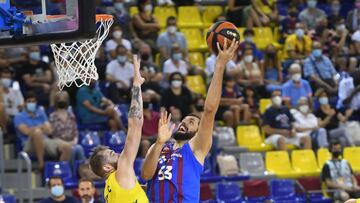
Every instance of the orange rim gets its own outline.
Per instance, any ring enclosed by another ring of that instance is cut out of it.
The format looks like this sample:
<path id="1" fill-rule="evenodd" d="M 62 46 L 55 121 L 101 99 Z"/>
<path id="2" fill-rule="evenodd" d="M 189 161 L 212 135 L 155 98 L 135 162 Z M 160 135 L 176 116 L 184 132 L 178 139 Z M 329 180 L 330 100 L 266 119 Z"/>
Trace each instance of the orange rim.
<path id="1" fill-rule="evenodd" d="M 112 15 L 104 14 L 97 14 L 96 17 L 96 22 L 103 21 L 108 21 L 113 19 L 113 16 Z"/>
<path id="2" fill-rule="evenodd" d="M 55 19 L 62 18 L 66 17 L 66 15 L 47 15 L 46 18 L 49 19 Z"/>

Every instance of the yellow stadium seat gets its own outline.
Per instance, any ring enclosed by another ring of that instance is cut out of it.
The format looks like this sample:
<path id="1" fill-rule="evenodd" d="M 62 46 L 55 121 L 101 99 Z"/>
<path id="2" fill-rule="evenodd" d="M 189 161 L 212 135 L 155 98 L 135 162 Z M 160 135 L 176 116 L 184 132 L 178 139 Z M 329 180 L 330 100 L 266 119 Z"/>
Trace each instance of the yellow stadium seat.
<path id="1" fill-rule="evenodd" d="M 245 27 L 238 27 L 239 37 L 240 35 L 240 41 L 244 41 L 244 38 L 243 33 L 245 29 Z"/>
<path id="2" fill-rule="evenodd" d="M 208 48 L 206 42 L 199 29 L 181 29 L 180 31 L 183 33 L 187 41 L 189 51 L 206 51 Z"/>
<path id="3" fill-rule="evenodd" d="M 221 6 L 206 6 L 202 16 L 203 18 L 204 27 L 207 28 L 211 26 L 216 18 L 220 15 L 221 15 L 223 11 Z"/>
<path id="4" fill-rule="evenodd" d="M 186 76 L 186 84 L 189 89 L 193 92 L 197 94 L 201 94 L 202 96 L 206 96 L 206 88 L 205 83 L 203 79 L 200 75 L 192 75 L 190 76 Z"/>
<path id="5" fill-rule="evenodd" d="M 132 6 L 131 8 L 130 6 L 130 16 L 133 16 L 139 13 L 139 11 L 137 7 L 136 6 Z"/>
<path id="6" fill-rule="evenodd" d="M 179 28 L 202 28 L 203 26 L 203 24 L 202 20 L 200 16 L 200 12 L 197 6 L 180 6 L 178 9 L 178 21 L 177 23 Z"/>
<path id="7" fill-rule="evenodd" d="M 349 162 L 354 172 L 359 173 L 360 171 L 360 147 L 346 147 L 344 150 L 343 154 L 343 158 Z"/>
<path id="8" fill-rule="evenodd" d="M 177 16 L 176 12 L 175 7 L 155 7 L 154 11 L 154 15 L 159 24 L 161 28 L 165 28 L 166 26 L 166 21 L 168 17 L 172 16 L 177 17 Z"/>
<path id="9" fill-rule="evenodd" d="M 261 114 L 263 114 L 266 110 L 267 108 L 271 106 L 272 102 L 271 103 L 271 99 L 260 99 L 259 104 L 260 115 Z"/>
<path id="10" fill-rule="evenodd" d="M 300 173 L 304 176 L 310 177 L 319 176 L 320 172 L 320 170 L 317 164 L 316 158 L 314 152 L 311 150 L 293 150 L 291 155 L 292 163 L 294 170 Z"/>
<path id="11" fill-rule="evenodd" d="M 254 41 L 256 43 L 257 47 L 257 48 L 262 49 L 266 48 L 267 45 L 273 43 L 274 41 L 274 39 L 272 31 L 270 27 L 258 27 L 254 28 L 254 30 L 255 34 Z"/>
<path id="12" fill-rule="evenodd" d="M 249 125 L 245 126 L 238 126 L 236 132 L 238 145 L 246 148 L 250 151 L 268 151 L 272 149 L 273 147 L 264 143 L 258 126 L 254 125 Z"/>
<path id="13" fill-rule="evenodd" d="M 297 178 L 301 177 L 301 174 L 296 171 L 294 171 L 291 165 L 288 153 L 287 151 L 272 151 L 270 152 L 266 152 L 265 158 L 265 162 L 266 166 L 268 172 L 275 174 L 277 177 L 282 178 Z"/>
<path id="14" fill-rule="evenodd" d="M 202 53 L 198 52 L 190 52 L 189 55 L 189 60 L 192 65 L 195 65 L 200 67 L 203 68 L 205 67 L 204 62 L 204 58 Z"/>
<path id="15" fill-rule="evenodd" d="M 331 154 L 328 150 L 327 148 L 320 148 L 319 150 L 318 148 L 317 155 L 318 166 L 321 170 L 323 166 L 326 161 L 331 159 Z"/>
<path id="16" fill-rule="evenodd" d="M 273 36 L 275 41 L 278 42 L 279 41 L 281 36 L 280 37 L 280 32 L 279 27 L 275 27 L 274 30 Z"/>

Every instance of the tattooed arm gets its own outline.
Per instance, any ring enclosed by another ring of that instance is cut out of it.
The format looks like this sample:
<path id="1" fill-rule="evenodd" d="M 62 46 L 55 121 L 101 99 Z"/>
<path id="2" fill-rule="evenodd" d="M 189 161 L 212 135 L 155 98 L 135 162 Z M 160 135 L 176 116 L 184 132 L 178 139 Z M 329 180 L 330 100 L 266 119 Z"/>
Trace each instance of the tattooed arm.
<path id="1" fill-rule="evenodd" d="M 119 183 L 122 188 L 130 189 L 134 186 L 136 178 L 134 173 L 133 166 L 138 150 L 140 144 L 142 131 L 143 119 L 143 104 L 141 92 L 141 86 L 144 81 L 140 74 L 140 59 L 139 61 L 135 55 L 134 58 L 134 78 L 132 90 L 132 97 L 131 104 L 128 117 L 128 132 L 126 140 L 124 149 L 120 155 L 117 165 L 116 177 Z"/>

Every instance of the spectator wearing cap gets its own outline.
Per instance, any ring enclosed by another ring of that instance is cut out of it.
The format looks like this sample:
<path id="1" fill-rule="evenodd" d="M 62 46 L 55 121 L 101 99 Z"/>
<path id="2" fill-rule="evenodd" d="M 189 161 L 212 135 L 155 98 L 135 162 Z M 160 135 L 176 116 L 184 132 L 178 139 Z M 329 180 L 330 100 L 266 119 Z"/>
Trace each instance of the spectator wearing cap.
<path id="1" fill-rule="evenodd" d="M 123 45 L 130 54 L 132 49 L 132 48 L 129 40 L 123 38 L 123 33 L 122 28 L 118 25 L 114 25 L 111 29 L 111 36 L 109 40 L 105 43 L 105 51 L 109 53 L 110 59 L 116 59 L 117 55 L 117 49 L 118 45 Z"/>
<path id="2" fill-rule="evenodd" d="M 282 95 L 285 105 L 286 105 L 290 108 L 296 107 L 298 103 L 298 100 L 303 97 L 307 98 L 311 101 L 312 93 L 311 86 L 307 80 L 302 79 L 302 73 L 301 66 L 298 64 L 292 64 L 290 67 L 289 71 L 291 79 L 282 85 Z"/>
<path id="3" fill-rule="evenodd" d="M 163 73 L 165 76 L 165 78 L 168 78 L 170 74 L 174 73 L 175 72 L 179 72 L 184 76 L 188 75 L 190 67 L 188 65 L 183 59 L 184 59 L 182 51 L 179 45 L 178 44 L 174 44 L 171 50 L 171 57 L 167 60 L 164 62 L 163 69 Z"/>
<path id="4" fill-rule="evenodd" d="M 288 36 L 285 41 L 284 51 L 285 53 L 285 58 L 287 58 L 288 57 L 287 52 L 288 54 L 288 50 L 294 50 L 295 52 L 295 57 L 298 59 L 303 59 L 308 55 L 309 55 L 312 49 L 311 44 L 312 46 L 312 41 L 310 37 L 305 34 L 306 30 L 304 24 L 300 22 L 297 22 L 295 26 L 295 33 Z"/>
<path id="5" fill-rule="evenodd" d="M 322 17 L 326 17 L 326 16 L 325 12 L 320 9 L 316 8 L 317 2 L 317 0 L 307 0 L 307 8 L 305 8 L 301 13 L 300 11 L 299 17 L 300 21 L 302 21 L 309 30 L 315 28 L 315 24 L 318 19 Z"/>
<path id="6" fill-rule="evenodd" d="M 188 58 L 187 57 L 188 48 L 186 38 L 185 40 L 184 34 L 178 31 L 176 18 L 173 16 L 171 16 L 167 18 L 166 25 L 166 31 L 160 34 L 160 35 L 157 40 L 157 45 L 159 49 L 161 60 L 161 62 L 163 62 L 170 58 L 172 56 L 170 55 L 172 48 L 173 44 L 178 44 L 181 51 L 184 59 Z"/>
<path id="7" fill-rule="evenodd" d="M 73 197 L 67 196 L 65 194 L 64 183 L 61 177 L 57 176 L 52 176 L 54 177 L 50 177 L 47 184 L 50 191 L 50 197 L 40 202 L 43 203 L 77 203 L 77 202 Z"/>

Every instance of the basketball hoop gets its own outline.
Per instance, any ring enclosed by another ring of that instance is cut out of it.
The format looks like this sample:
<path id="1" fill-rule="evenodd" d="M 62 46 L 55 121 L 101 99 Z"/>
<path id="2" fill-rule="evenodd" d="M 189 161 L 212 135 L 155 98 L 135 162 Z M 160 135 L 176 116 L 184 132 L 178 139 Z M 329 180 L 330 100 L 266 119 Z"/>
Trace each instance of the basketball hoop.
<path id="1" fill-rule="evenodd" d="M 58 85 L 61 91 L 65 86 L 70 87 L 74 82 L 77 87 L 84 85 L 89 85 L 92 80 L 97 80 L 98 76 L 97 69 L 95 65 L 95 57 L 98 50 L 102 43 L 109 33 L 109 29 L 113 23 L 113 15 L 108 15 L 103 14 L 99 15 L 96 15 L 96 19 L 97 27 L 95 38 L 83 41 L 79 41 L 70 43 L 51 44 L 51 46 L 54 56 L 56 68 L 59 78 Z"/>

